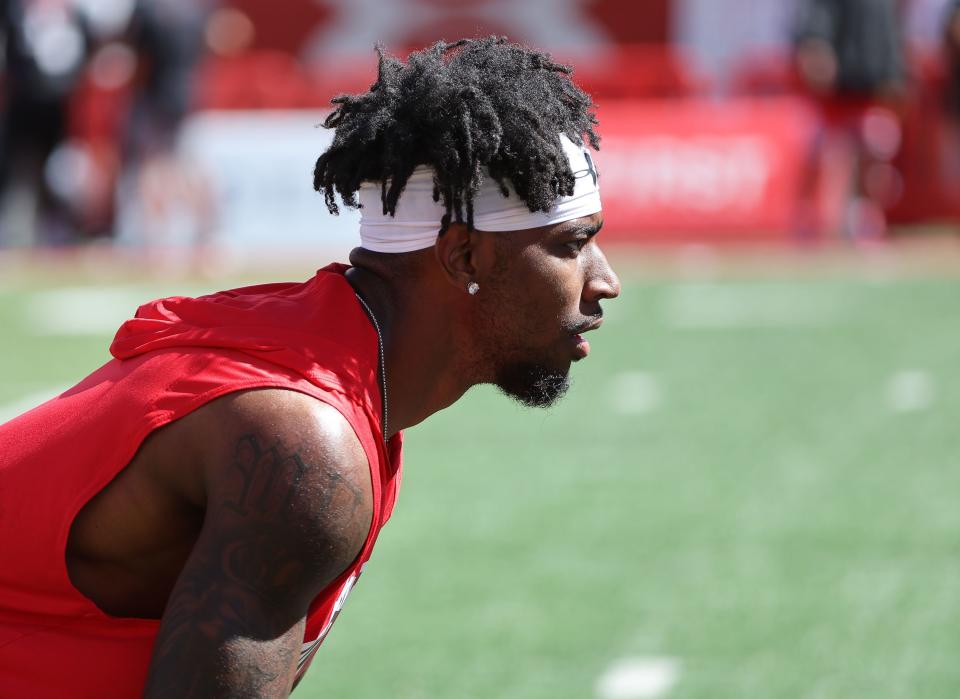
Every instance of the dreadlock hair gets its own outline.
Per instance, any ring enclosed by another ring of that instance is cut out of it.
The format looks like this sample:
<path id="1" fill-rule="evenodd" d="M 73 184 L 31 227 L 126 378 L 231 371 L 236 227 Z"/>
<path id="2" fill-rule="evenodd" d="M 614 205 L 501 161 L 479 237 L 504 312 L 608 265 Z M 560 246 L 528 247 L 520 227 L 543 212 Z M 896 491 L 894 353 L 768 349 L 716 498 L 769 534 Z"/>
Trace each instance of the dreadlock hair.
<path id="1" fill-rule="evenodd" d="M 442 201 L 446 211 L 440 222 L 440 236 L 454 220 L 473 229 L 473 198 L 484 178 L 484 166 L 506 197 L 508 181 L 532 212 L 549 210 L 559 196 L 572 196 L 575 180 L 559 137 L 562 132 L 574 143 L 583 144 L 585 135 L 594 149 L 600 148 L 591 98 L 570 80 L 571 67 L 555 63 L 549 55 L 509 42 L 503 36 L 438 44 L 410 54 L 406 63 L 388 55 L 378 44 L 378 78 L 366 94 L 336 96 L 332 101 L 336 108 L 326 119 L 323 126 L 336 129 L 332 145 L 319 158 L 314 169 L 314 189 L 323 193 L 330 213 L 339 213 L 334 194 L 338 192 L 345 206 L 359 208 L 356 194 L 362 181 L 380 182 L 383 213 L 393 215 L 408 178 L 419 164 L 433 168 L 434 201 Z"/>

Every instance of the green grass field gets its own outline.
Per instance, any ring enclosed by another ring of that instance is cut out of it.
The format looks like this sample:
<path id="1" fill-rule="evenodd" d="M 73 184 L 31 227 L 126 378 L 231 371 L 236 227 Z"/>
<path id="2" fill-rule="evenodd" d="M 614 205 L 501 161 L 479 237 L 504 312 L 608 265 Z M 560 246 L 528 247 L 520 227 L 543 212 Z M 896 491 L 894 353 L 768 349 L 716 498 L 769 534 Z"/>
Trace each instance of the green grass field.
<path id="1" fill-rule="evenodd" d="M 578 699 L 659 696 L 706 699 L 956 697 L 960 695 L 960 300 L 957 275 L 880 275 L 855 262 L 848 271 L 652 273 L 642 262 L 623 261 L 623 298 L 608 304 L 607 323 L 592 339 L 592 357 L 574 368 L 574 387 L 564 403 L 547 413 L 520 409 L 490 390 L 474 390 L 455 406 L 408 433 L 404 483 L 397 510 L 360 582 L 296 696 L 409 699 Z M 157 283 L 100 287 L 74 280 L 69 287 L 24 278 L 0 284 L 0 415 L 73 381 L 105 360 L 110 327 L 141 300 L 167 293 L 195 293 L 219 284 Z M 598 679 L 619 659 L 673 658 L 678 670 L 673 688 L 642 695 L 635 681 L 619 694 L 597 690 Z M 69 335 L 52 331 L 43 317 L 74 325 Z"/>

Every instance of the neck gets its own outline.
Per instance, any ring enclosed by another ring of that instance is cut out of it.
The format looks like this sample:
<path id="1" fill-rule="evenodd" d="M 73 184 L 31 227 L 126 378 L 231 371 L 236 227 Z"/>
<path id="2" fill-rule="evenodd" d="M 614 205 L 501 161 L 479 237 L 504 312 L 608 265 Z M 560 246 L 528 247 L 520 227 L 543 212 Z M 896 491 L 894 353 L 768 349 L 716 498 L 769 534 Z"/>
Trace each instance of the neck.
<path id="1" fill-rule="evenodd" d="M 451 306 L 443 302 L 444 295 L 451 292 L 425 277 L 415 274 L 399 275 L 375 255 L 358 248 L 349 256 L 352 266 L 347 273 L 347 279 L 366 301 L 380 326 L 385 357 L 387 398 L 389 415 L 386 438 L 418 423 L 455 402 L 477 381 L 471 379 L 471 373 L 461 366 L 462 354 L 457 352 L 458 339 Z"/>

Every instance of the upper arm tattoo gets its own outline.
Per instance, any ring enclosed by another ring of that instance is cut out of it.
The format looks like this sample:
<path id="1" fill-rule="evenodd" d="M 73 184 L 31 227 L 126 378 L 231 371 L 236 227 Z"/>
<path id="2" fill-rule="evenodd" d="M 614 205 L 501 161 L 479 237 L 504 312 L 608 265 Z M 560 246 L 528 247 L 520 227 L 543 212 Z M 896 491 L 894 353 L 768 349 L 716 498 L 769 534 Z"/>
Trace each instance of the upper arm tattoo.
<path id="1" fill-rule="evenodd" d="M 353 479 L 322 459 L 304 453 L 313 452 L 255 432 L 237 438 L 231 459 L 219 486 L 211 488 L 203 530 L 168 602 L 154 651 L 146 697 L 261 697 L 286 696 L 293 681 L 303 630 L 303 619 L 312 597 L 341 573 L 358 554 L 370 525 L 370 495 Z"/>

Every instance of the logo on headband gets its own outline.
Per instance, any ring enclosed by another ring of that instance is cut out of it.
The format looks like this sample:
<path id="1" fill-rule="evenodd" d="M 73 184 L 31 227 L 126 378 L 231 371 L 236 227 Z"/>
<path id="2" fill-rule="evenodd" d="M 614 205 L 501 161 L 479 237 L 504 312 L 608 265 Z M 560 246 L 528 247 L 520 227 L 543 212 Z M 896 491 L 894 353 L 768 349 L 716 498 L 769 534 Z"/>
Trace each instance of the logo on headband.
<path id="1" fill-rule="evenodd" d="M 594 186 L 597 187 L 599 176 L 599 172 L 594 163 L 589 152 L 584 149 L 583 154 L 587 164 L 587 168 L 584 170 L 579 170 L 573 173 L 576 179 L 589 175 L 592 179 Z"/>

